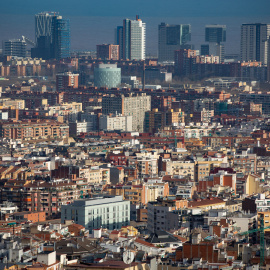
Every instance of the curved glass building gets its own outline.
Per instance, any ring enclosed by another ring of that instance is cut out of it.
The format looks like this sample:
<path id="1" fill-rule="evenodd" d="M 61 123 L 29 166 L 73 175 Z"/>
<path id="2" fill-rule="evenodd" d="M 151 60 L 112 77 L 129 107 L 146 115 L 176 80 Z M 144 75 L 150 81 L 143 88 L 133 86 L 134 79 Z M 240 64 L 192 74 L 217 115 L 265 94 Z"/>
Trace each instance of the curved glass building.
<path id="1" fill-rule="evenodd" d="M 110 89 L 111 88 L 119 87 L 121 83 L 121 68 L 117 68 L 117 65 L 115 64 L 100 64 L 99 67 L 95 68 L 94 71 L 94 85 L 97 87 L 106 87 Z"/>

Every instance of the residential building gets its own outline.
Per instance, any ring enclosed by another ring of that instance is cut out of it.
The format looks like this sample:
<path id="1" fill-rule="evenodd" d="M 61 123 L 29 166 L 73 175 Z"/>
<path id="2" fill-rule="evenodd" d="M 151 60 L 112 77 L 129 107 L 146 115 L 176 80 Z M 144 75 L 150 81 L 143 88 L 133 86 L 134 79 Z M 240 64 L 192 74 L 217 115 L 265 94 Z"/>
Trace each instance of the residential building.
<path id="1" fill-rule="evenodd" d="M 66 88 L 71 88 L 75 89 L 78 88 L 79 76 L 79 74 L 75 74 L 70 72 L 64 72 L 66 73 L 57 74 L 56 77 L 56 90 L 58 91 L 62 91 L 68 89 Z"/>
<path id="2" fill-rule="evenodd" d="M 104 44 L 100 45 L 97 45 L 97 57 L 98 59 L 107 60 L 119 60 L 119 45 L 109 44 Z"/>
<path id="3" fill-rule="evenodd" d="M 144 125 L 145 131 L 153 133 L 158 131 L 164 129 L 164 127 L 173 125 L 175 126 L 179 126 L 179 124 L 184 122 L 184 113 L 180 110 L 182 109 L 170 109 L 166 112 L 160 111 L 156 108 L 151 111 L 147 111 L 145 114 L 145 120 Z"/>
<path id="4" fill-rule="evenodd" d="M 87 122 L 85 121 L 81 122 L 75 121 L 77 122 L 70 122 L 69 125 L 69 132 L 71 136 L 76 136 L 81 134 L 82 133 L 86 133 L 97 130 L 97 119 L 96 120 L 95 122 Z M 96 117 L 97 118 L 97 114 Z"/>
<path id="5" fill-rule="evenodd" d="M 97 87 L 106 87 L 110 89 L 113 88 L 119 87 L 121 84 L 121 68 L 117 68 L 117 65 L 115 64 L 99 64 L 99 66 L 94 69 L 94 85 Z"/>
<path id="6" fill-rule="evenodd" d="M 132 116 L 132 131 L 143 131 L 144 126 L 145 112 L 150 110 L 151 106 L 151 97 L 143 93 L 141 94 L 137 94 L 115 95 L 109 95 L 102 98 L 102 110 L 103 114 L 111 114 L 109 113 L 115 114 L 119 113 L 125 116 Z"/>
<path id="7" fill-rule="evenodd" d="M 266 24 L 257 23 L 253 24 L 242 24 L 241 29 L 241 61 L 256 61 L 261 62 L 266 65 L 268 60 L 268 42 L 270 35 L 270 24 Z"/>
<path id="8" fill-rule="evenodd" d="M 179 25 L 175 25 L 165 24 L 163 21 L 158 27 L 158 61 L 161 62 L 174 62 L 174 51 L 180 49 L 182 45 L 184 45 L 191 40 L 191 25 L 188 24 L 184 25 L 183 24 Z"/>
<path id="9" fill-rule="evenodd" d="M 35 139 L 52 137 L 56 138 L 63 137 L 69 137 L 69 127 L 65 124 L 60 123 L 52 120 L 48 121 L 44 120 L 37 120 L 35 121 L 24 121 L 8 122 L 4 122 L 0 123 L 0 137 L 11 139 Z"/>
<path id="10" fill-rule="evenodd" d="M 129 60 L 144 60 L 145 58 L 145 47 L 146 37 L 145 39 L 146 31 L 146 24 L 142 22 L 138 15 L 137 14 L 136 19 L 137 20 L 124 19 L 123 22 L 123 26 L 121 26 L 117 27 L 116 32 L 116 43 L 119 45 L 120 59 Z"/>
<path id="11" fill-rule="evenodd" d="M 188 205 L 188 201 L 186 200 L 177 200 L 176 197 L 170 196 L 167 197 L 157 198 L 157 200 L 153 202 L 148 202 L 147 211 L 148 209 L 147 229 L 152 232 L 160 231 L 163 230 L 167 230 L 168 217 L 168 213 L 174 210 L 176 210 L 187 207 Z"/>
<path id="12" fill-rule="evenodd" d="M 107 131 L 117 130 L 128 131 L 132 131 L 132 116 L 124 116 L 120 114 L 118 115 L 101 115 L 99 118 L 99 129 L 102 130 L 109 130 Z"/>
<path id="13" fill-rule="evenodd" d="M 4 40 L 2 45 L 3 55 L 11 56 L 24 57 L 26 56 L 26 44 L 25 40 L 16 39 L 13 39 L 9 40 Z"/>
<path id="14" fill-rule="evenodd" d="M 130 219 L 130 201 L 123 201 L 122 196 L 105 196 L 84 200 L 75 200 L 72 204 L 66 205 L 61 206 L 61 221 L 63 224 L 65 220 L 74 220 L 76 224 L 80 224 L 89 230 L 91 233 L 93 229 L 97 229 L 101 227 L 106 228 L 110 230 L 119 229 L 123 226 L 129 225 Z"/>

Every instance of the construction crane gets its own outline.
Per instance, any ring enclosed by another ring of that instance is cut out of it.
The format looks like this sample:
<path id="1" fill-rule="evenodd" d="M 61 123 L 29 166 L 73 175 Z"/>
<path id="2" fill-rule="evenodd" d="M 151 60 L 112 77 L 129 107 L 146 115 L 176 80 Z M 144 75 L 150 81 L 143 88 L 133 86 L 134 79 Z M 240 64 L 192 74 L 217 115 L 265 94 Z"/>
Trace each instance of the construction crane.
<path id="1" fill-rule="evenodd" d="M 34 47 L 35 47 L 36 43 L 35 45 L 35 42 L 34 42 L 28 38 L 24 36 L 22 36 L 22 41 L 23 41 Z"/>
<path id="2" fill-rule="evenodd" d="M 260 266 L 263 266 L 264 264 L 265 259 L 264 250 L 264 232 L 266 229 L 270 229 L 270 226 L 264 227 L 264 222 L 263 218 L 261 218 L 260 223 L 260 228 L 252 230 L 250 230 L 243 232 L 237 234 L 240 235 L 247 235 L 253 233 L 259 232 L 260 234 Z"/>

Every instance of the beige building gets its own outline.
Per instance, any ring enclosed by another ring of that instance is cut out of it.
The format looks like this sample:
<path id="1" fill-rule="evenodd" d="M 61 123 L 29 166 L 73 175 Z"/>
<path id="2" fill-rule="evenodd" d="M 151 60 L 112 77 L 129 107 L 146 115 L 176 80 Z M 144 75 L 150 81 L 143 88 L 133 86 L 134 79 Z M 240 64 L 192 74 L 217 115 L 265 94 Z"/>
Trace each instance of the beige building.
<path id="1" fill-rule="evenodd" d="M 109 95 L 102 98 L 102 110 L 103 114 L 111 114 L 109 113 L 115 114 L 119 113 L 125 116 L 132 116 L 132 131 L 138 131 L 143 132 L 144 126 L 145 112 L 151 110 L 151 96 L 149 96 L 144 93 L 141 94 L 137 94 L 115 95 Z"/>
<path id="2" fill-rule="evenodd" d="M 193 181 L 194 177 L 195 163 L 193 163 L 189 161 L 175 161 L 167 160 L 169 161 L 165 161 L 166 165 L 166 174 L 170 175 L 174 175 L 189 176 Z"/>

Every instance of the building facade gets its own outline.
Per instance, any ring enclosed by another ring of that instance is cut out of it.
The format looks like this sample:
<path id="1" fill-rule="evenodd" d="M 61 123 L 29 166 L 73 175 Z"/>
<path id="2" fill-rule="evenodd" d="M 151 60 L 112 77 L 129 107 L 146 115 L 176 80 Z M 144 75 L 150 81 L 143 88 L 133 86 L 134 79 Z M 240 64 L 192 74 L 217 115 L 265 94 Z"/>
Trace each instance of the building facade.
<path id="1" fill-rule="evenodd" d="M 119 58 L 121 59 L 128 60 L 126 59 L 133 60 L 144 60 L 145 58 L 145 46 L 146 36 L 145 38 L 146 32 L 146 24 L 141 21 L 137 14 L 136 19 L 137 20 L 124 19 L 123 22 L 123 26 L 118 26 L 116 30 L 116 41 L 119 46 L 120 56 Z"/>
<path id="2" fill-rule="evenodd" d="M 183 45 L 184 45 L 191 40 L 191 26 L 187 24 L 188 25 L 173 25 L 162 23 L 161 23 L 158 28 L 158 61 L 161 62 L 173 62 L 174 60 L 174 51 L 180 49 L 182 44 Z"/>
<path id="3" fill-rule="evenodd" d="M 70 72 L 64 72 L 66 73 L 57 74 L 56 77 L 56 90 L 59 91 L 64 90 L 67 88 L 74 88 L 74 89 L 78 88 L 79 76 L 79 74 L 74 74 Z"/>
<path id="4" fill-rule="evenodd" d="M 137 94 L 117 95 L 109 95 L 102 98 L 102 110 L 103 114 L 111 114 L 109 113 L 115 114 L 120 113 L 125 116 L 132 116 L 132 131 L 138 131 L 142 132 L 144 127 L 145 112 L 151 110 L 151 96 L 149 96 L 144 93 L 141 94 Z"/>
<path id="5" fill-rule="evenodd" d="M 225 47 L 222 43 L 226 41 L 226 26 L 224 25 L 206 25 L 205 28 L 205 41 L 209 43 L 208 44 L 202 45 L 201 48 L 201 55 L 211 55 L 218 56 L 220 61 L 220 62 L 224 62 L 225 51 Z"/>
<path id="6" fill-rule="evenodd" d="M 241 61 L 258 61 L 264 63 L 262 64 L 267 64 L 268 54 L 268 40 L 270 36 L 270 24 L 265 24 L 257 23 L 255 24 L 242 24 L 241 29 Z"/>
<path id="7" fill-rule="evenodd" d="M 35 15 L 35 36 L 36 40 L 35 43 L 35 47 L 31 51 L 31 58 L 36 58 L 34 57 L 45 59 L 57 59 L 66 58 L 70 56 L 70 29 L 69 20 L 64 18 L 55 12 L 43 12 Z"/>
<path id="8" fill-rule="evenodd" d="M 69 137 L 69 129 L 68 125 L 51 120 L 49 121 L 43 121 L 37 120 L 35 121 L 24 121 L 8 122 L 4 122 L 0 123 L 0 137 L 10 139 L 35 139 L 52 137 L 56 138 L 63 137 Z"/>
<path id="9" fill-rule="evenodd" d="M 119 60 L 119 45 L 109 44 L 103 44 L 101 45 L 97 45 L 97 56 L 98 60 L 99 58 L 103 60 Z"/>
<path id="10" fill-rule="evenodd" d="M 24 57 L 26 56 L 26 43 L 24 40 L 16 39 L 10 39 L 12 40 L 7 40 L 3 41 L 2 50 L 3 48 L 3 55 L 11 56 Z"/>
<path id="11" fill-rule="evenodd" d="M 114 115 L 101 115 L 99 119 L 99 129 L 102 130 L 117 130 L 128 131 L 132 131 L 132 116 Z"/>
<path id="12" fill-rule="evenodd" d="M 75 201 L 71 204 L 67 205 L 63 205 L 61 208 L 61 222 L 64 222 L 66 220 L 74 220 L 76 224 L 80 224 L 89 230 L 91 233 L 93 229 L 106 228 L 110 230 L 119 229 L 123 226 L 129 225 L 130 219 L 130 201 L 123 201 L 122 196 L 105 196 L 103 197 L 99 197 L 86 200 L 79 200 Z"/>
<path id="13" fill-rule="evenodd" d="M 100 64 L 98 68 L 97 66 L 94 70 L 94 85 L 97 87 L 103 87 L 112 88 L 119 87 L 121 83 L 121 68 L 117 68 L 117 65 L 115 64 Z"/>

